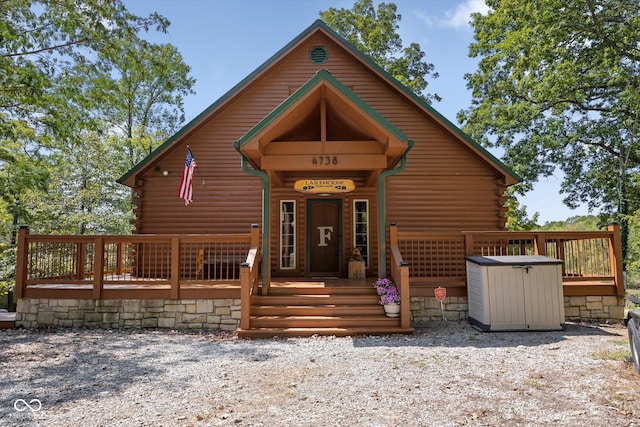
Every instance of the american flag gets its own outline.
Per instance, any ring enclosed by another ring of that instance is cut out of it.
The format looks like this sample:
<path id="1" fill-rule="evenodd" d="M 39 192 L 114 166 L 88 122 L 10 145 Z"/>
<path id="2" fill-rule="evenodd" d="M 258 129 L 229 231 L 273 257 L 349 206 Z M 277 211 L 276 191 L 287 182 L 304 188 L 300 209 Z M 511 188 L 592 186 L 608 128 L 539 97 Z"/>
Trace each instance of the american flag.
<path id="1" fill-rule="evenodd" d="M 193 189 L 192 185 L 193 181 L 193 175 L 195 170 L 197 166 L 189 147 L 187 150 L 185 165 L 180 185 L 179 192 L 178 196 L 185 200 L 185 206 L 189 205 L 193 200 Z"/>

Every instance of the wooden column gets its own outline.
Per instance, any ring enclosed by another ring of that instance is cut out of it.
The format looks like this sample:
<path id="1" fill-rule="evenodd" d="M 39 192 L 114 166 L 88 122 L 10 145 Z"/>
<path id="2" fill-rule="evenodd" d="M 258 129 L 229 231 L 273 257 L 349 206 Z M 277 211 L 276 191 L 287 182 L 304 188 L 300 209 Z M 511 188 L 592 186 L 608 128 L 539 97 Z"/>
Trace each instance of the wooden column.
<path id="1" fill-rule="evenodd" d="M 171 299 L 179 299 L 180 295 L 180 237 L 172 237 L 171 242 L 171 265 L 170 282 L 171 288 L 170 295 Z"/>
<path id="2" fill-rule="evenodd" d="M 613 233 L 610 241 L 609 250 L 610 254 L 611 270 L 614 276 L 615 283 L 618 296 L 622 297 L 625 295 L 624 282 L 624 278 L 622 252 L 622 244 L 619 223 L 613 222 L 608 225 L 608 230 Z"/>
<path id="3" fill-rule="evenodd" d="M 15 280 L 16 280 L 14 292 L 16 298 L 22 298 L 26 287 L 28 251 L 27 236 L 29 233 L 29 228 L 26 226 L 20 226 L 17 238 L 17 247 L 16 274 Z"/>
<path id="4" fill-rule="evenodd" d="M 93 299 L 101 299 L 102 295 L 104 276 L 104 241 L 102 237 L 98 236 L 95 239 L 95 252 L 94 256 L 93 277 Z"/>

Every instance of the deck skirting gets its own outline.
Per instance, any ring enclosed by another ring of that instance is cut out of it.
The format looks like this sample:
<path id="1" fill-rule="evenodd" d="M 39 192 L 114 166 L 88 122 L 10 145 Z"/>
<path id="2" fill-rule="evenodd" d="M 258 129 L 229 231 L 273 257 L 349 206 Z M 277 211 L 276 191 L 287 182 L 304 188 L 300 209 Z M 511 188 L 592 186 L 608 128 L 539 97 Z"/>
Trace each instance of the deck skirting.
<path id="1" fill-rule="evenodd" d="M 241 308 L 240 299 L 190 299 L 172 300 L 152 299 L 144 300 L 140 299 L 104 300 L 29 298 L 19 298 L 16 316 L 16 326 L 27 328 L 52 327 L 87 327 L 110 328 L 157 328 L 180 329 L 219 329 L 233 331 L 239 326 Z"/>

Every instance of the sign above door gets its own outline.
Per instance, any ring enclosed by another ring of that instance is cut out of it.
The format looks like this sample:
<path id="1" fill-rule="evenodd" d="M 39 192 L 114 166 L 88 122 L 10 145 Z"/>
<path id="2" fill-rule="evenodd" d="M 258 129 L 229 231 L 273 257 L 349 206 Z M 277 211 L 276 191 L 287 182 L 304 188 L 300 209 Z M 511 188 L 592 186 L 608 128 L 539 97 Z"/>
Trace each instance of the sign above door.
<path id="1" fill-rule="evenodd" d="M 294 189 L 299 192 L 315 194 L 320 193 L 345 193 L 353 191 L 355 188 L 355 183 L 349 179 L 305 179 L 301 180 L 297 180 L 294 185 Z"/>

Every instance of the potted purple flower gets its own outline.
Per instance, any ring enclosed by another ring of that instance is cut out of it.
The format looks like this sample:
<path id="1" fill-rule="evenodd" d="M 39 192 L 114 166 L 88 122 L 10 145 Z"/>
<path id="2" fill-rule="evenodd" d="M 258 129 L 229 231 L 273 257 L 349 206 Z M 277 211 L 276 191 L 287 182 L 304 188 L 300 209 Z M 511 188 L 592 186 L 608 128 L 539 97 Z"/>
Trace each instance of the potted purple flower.
<path id="1" fill-rule="evenodd" d="M 400 313 L 400 295 L 397 287 L 390 278 L 381 278 L 376 281 L 373 286 L 380 297 L 379 305 L 380 304 L 384 306 L 386 315 L 389 317 L 399 317 Z"/>

